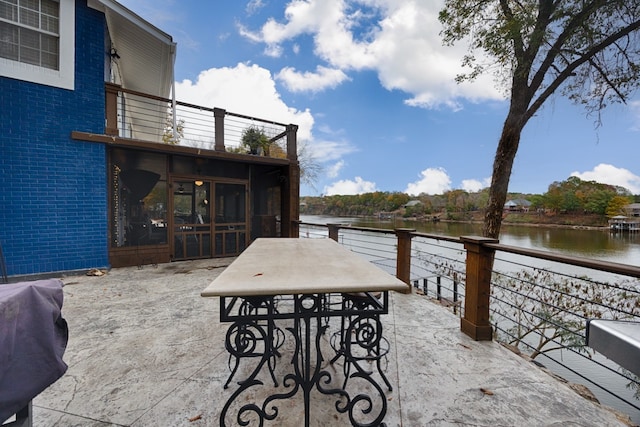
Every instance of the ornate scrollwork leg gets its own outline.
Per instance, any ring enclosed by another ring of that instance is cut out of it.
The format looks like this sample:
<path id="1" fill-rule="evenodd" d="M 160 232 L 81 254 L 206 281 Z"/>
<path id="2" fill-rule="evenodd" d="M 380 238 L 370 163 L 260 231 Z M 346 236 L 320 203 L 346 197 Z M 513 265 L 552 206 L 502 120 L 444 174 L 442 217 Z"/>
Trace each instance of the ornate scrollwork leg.
<path id="1" fill-rule="evenodd" d="M 250 297 L 243 300 L 238 309 L 238 316 L 250 319 L 259 314 L 269 314 L 269 319 L 247 323 L 236 322 L 228 330 L 226 344 L 229 355 L 228 363 L 231 373 L 223 388 L 227 388 L 237 371 L 241 358 L 254 357 L 262 357 L 264 352 L 268 355 L 268 366 L 270 374 L 275 386 L 279 386 L 275 374 L 277 358 L 281 357 L 279 349 L 284 343 L 284 332 L 275 325 L 275 321 L 270 317 L 277 312 L 276 307 L 276 301 L 274 297 Z M 258 328 L 266 329 L 266 334 L 264 339 L 254 332 Z M 264 346 L 259 346 L 262 340 Z"/>
<path id="2" fill-rule="evenodd" d="M 235 359 L 236 363 L 225 386 L 226 389 L 237 370 L 241 359 L 248 357 L 260 357 L 260 361 L 248 377 L 244 380 L 238 382 L 239 387 L 226 402 L 220 416 L 220 427 L 226 426 L 227 414 L 231 406 L 247 389 L 256 385 L 263 385 L 262 381 L 257 379 L 257 376 L 272 355 L 267 345 L 259 346 L 260 342 L 267 343 L 268 334 L 264 327 L 260 325 L 255 321 L 237 321 L 230 326 L 226 335 L 225 346 L 230 355 L 230 360 Z M 263 425 L 264 420 L 273 420 L 277 415 L 277 410 L 268 412 L 254 404 L 246 404 L 239 409 L 237 415 L 237 425 L 248 426 L 247 415 L 253 412 L 260 420 L 259 425 Z M 262 348 L 261 352 L 256 349 Z"/>
<path id="3" fill-rule="evenodd" d="M 350 324 L 347 330 L 345 344 L 345 364 L 354 365 L 360 372 L 365 372 L 360 362 L 362 361 L 371 363 L 375 362 L 378 372 L 390 391 L 393 389 L 385 374 L 381 364 L 381 360 L 386 358 L 389 348 L 389 342 L 382 334 L 382 325 L 379 316 L 374 314 L 365 314 L 354 319 Z"/>
<path id="4" fill-rule="evenodd" d="M 265 317 L 252 312 L 233 323 L 227 333 L 225 345 L 230 355 L 231 375 L 227 384 L 236 373 L 241 359 L 249 357 L 259 358 L 258 364 L 246 379 L 238 382 L 239 387 L 226 402 L 221 413 L 220 426 L 225 426 L 232 406 L 240 409 L 234 410 L 237 425 L 244 426 L 253 425 L 264 426 L 265 422 L 275 420 L 280 413 L 275 401 L 291 398 L 302 390 L 305 407 L 305 425 L 309 427 L 310 415 L 310 395 L 314 388 L 321 394 L 336 396 L 335 407 L 338 413 L 347 415 L 352 425 L 356 427 L 367 427 L 382 426 L 387 409 L 386 394 L 372 377 L 371 372 L 362 368 L 358 362 L 370 361 L 370 355 L 381 355 L 382 327 L 377 314 L 365 312 L 357 317 L 355 312 L 351 317 L 342 314 L 345 337 L 353 337 L 341 340 L 341 351 L 347 365 L 351 366 L 354 372 L 348 372 L 349 383 L 357 392 L 351 397 L 346 387 L 332 387 L 332 374 L 322 368 L 321 339 L 329 324 L 323 321 L 326 312 L 325 296 L 321 294 L 294 295 L 294 310 L 285 318 L 293 320 L 293 326 L 286 328 L 293 338 L 294 349 L 291 361 L 294 372 L 284 375 L 279 393 L 273 394 L 260 403 L 241 404 L 243 393 L 252 387 L 264 385 L 258 375 L 266 364 L 277 388 L 277 382 L 274 375 L 275 365 L 275 355 L 284 337 L 276 336 L 275 317 Z M 231 361 L 236 362 L 232 368 Z"/>

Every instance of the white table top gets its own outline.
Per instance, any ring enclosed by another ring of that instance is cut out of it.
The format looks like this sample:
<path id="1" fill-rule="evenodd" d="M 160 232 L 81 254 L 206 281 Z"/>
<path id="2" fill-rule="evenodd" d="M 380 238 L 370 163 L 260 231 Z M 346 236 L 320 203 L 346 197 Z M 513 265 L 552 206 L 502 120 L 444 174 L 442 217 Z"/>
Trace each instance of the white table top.
<path id="1" fill-rule="evenodd" d="M 405 291 L 408 285 L 330 239 L 264 238 L 258 238 L 200 294 L 204 297 L 230 296 L 284 295 L 341 292 L 369 292 L 395 290 Z"/>

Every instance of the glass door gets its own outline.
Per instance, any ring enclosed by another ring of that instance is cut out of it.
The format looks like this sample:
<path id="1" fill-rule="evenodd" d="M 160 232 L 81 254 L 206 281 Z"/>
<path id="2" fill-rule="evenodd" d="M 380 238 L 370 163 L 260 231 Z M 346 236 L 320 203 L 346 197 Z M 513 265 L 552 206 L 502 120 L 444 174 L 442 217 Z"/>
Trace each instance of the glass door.
<path id="1" fill-rule="evenodd" d="M 215 216 L 214 221 L 215 233 L 214 256 L 232 256 L 240 254 L 246 247 L 248 238 L 247 209 L 247 202 L 246 185 L 233 183 L 215 183 L 215 197 L 214 208 Z"/>
<path id="2" fill-rule="evenodd" d="M 179 180 L 173 182 L 173 225 L 174 259 L 179 260 L 211 257 L 211 183 L 199 180 Z"/>

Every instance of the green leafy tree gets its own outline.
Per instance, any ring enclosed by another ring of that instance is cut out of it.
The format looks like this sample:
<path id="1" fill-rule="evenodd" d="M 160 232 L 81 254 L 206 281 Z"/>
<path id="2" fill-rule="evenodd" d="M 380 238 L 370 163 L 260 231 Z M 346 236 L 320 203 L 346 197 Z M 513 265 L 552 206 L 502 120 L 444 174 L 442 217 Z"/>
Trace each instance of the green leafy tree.
<path id="1" fill-rule="evenodd" d="M 508 92 L 510 103 L 494 159 L 491 187 L 484 222 L 483 235 L 497 239 L 499 235 L 511 172 L 523 129 L 528 122 L 554 93 L 559 92 L 591 113 L 598 113 L 609 103 L 626 101 L 640 83 L 640 44 L 637 39 L 640 26 L 640 0 L 446 0 L 439 17 L 444 27 L 442 33 L 444 42 L 450 45 L 466 40 L 470 41 L 470 49 L 462 64 L 471 70 L 457 78 L 459 82 L 474 79 L 485 72 L 493 72 Z M 488 60 L 479 59 L 478 51 Z"/>
<path id="2" fill-rule="evenodd" d="M 544 204 L 547 208 L 557 212 L 561 210 L 563 199 L 561 184 L 558 182 L 554 182 L 548 186 L 548 191 L 544 195 Z"/>
<path id="3" fill-rule="evenodd" d="M 532 211 L 544 208 L 544 196 L 535 194 L 533 195 L 528 196 L 527 200 L 531 201 L 531 205 L 530 207 Z"/>
<path id="4" fill-rule="evenodd" d="M 618 215 L 625 215 L 625 206 L 631 203 L 631 198 L 622 196 L 613 196 L 609 202 L 606 208 L 606 212 L 607 216 L 612 217 Z"/>
<path id="5" fill-rule="evenodd" d="M 602 190 L 597 190 L 592 193 L 586 198 L 585 205 L 585 210 L 589 212 L 601 215 L 605 215 L 607 207 L 613 197 L 616 197 L 614 192 L 601 189 Z"/>

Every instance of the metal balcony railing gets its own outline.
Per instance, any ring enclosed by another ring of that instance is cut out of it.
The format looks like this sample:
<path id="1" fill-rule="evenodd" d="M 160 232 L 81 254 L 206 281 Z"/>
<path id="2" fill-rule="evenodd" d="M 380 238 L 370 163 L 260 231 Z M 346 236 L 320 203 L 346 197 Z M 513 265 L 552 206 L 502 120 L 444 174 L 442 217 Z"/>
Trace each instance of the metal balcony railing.
<path id="1" fill-rule="evenodd" d="M 269 142 L 266 148 L 252 154 L 275 158 L 297 160 L 297 126 L 229 112 L 223 109 L 200 106 L 125 89 L 109 82 L 106 86 L 106 125 L 105 134 L 149 142 L 172 144 L 203 149 L 244 154 L 249 154 L 248 148 L 242 145 L 243 133 L 250 128 L 254 128 L 266 136 Z"/>
<path id="2" fill-rule="evenodd" d="M 461 319 L 461 330 L 476 339 L 493 339 L 545 366 L 569 381 L 587 386 L 600 401 L 640 419 L 640 381 L 637 376 L 586 346 L 586 327 L 588 319 L 613 319 L 640 322 L 640 267 L 606 262 L 499 244 L 496 240 L 468 237 L 458 238 L 420 233 L 404 229 L 393 230 L 357 227 L 335 224 L 324 225 L 301 222 L 300 237 L 317 238 L 329 236 L 414 287 L 417 293 L 430 298 L 448 308 Z"/>

